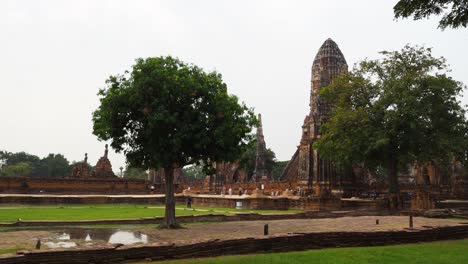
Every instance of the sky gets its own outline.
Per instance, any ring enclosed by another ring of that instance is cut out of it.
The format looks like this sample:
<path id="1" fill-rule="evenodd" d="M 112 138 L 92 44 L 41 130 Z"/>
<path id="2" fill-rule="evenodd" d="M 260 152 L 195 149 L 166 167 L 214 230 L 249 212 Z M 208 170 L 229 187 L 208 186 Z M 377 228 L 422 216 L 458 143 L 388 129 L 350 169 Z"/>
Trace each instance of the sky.
<path id="1" fill-rule="evenodd" d="M 168 55 L 175 56 L 186 62 L 195 64 L 209 71 L 215 70 L 221 73 L 230 93 L 236 95 L 257 113 L 261 113 L 266 144 L 275 152 L 278 160 L 289 160 L 299 144 L 302 123 L 309 110 L 309 99 L 311 67 L 315 55 L 322 43 L 330 37 L 338 44 L 350 67 L 359 60 L 379 58 L 379 50 L 400 50 L 407 43 L 433 47 L 434 56 L 444 56 L 450 65 L 452 78 L 468 84 L 468 29 L 448 29 L 444 31 L 437 29 L 437 17 L 426 20 L 394 20 L 392 9 L 397 0 L 364 0 L 264 1 L 246 0 L 230 1 L 218 0 L 116 1 L 82 1 L 1 0 L 0 6 L 0 150 L 15 152 L 23 151 L 43 157 L 50 153 L 62 153 L 71 161 L 81 161 L 87 152 L 90 164 L 95 164 L 104 151 L 105 142 L 100 142 L 92 133 L 92 113 L 99 105 L 98 90 L 104 87 L 108 77 L 131 69 L 136 58 L 154 57 Z M 114 171 L 125 164 L 125 156 L 110 151 L 109 155 Z M 464 104 L 468 103 L 467 97 L 461 99 Z"/>

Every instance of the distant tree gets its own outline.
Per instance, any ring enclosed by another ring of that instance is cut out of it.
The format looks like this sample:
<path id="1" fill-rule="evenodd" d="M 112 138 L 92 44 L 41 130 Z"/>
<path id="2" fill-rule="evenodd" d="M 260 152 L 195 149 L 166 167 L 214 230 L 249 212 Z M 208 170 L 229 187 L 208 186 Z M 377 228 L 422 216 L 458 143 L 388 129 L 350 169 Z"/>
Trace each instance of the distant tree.
<path id="1" fill-rule="evenodd" d="M 148 177 L 148 175 L 147 170 L 141 168 L 131 167 L 127 166 L 124 172 L 124 176 L 125 178 L 136 179 L 147 179 Z"/>
<path id="2" fill-rule="evenodd" d="M 32 168 L 31 163 L 27 162 L 20 162 L 10 165 L 2 166 L 1 175 L 4 176 L 11 177 L 26 176 L 31 174 L 32 170 Z"/>
<path id="3" fill-rule="evenodd" d="M 465 111 L 460 105 L 458 99 L 464 86 L 446 75 L 448 68 L 443 58 L 434 58 L 428 48 L 405 46 L 401 51 L 383 52 L 384 58 L 379 60 L 366 60 L 361 62 L 349 73 L 336 78 L 330 86 L 321 89 L 320 95 L 333 106 L 329 118 L 321 130 L 322 135 L 319 141 L 314 144 L 321 156 L 344 165 L 363 163 L 370 168 L 380 166 L 386 168 L 392 207 L 397 207 L 399 198 L 398 171 L 413 163 L 424 163 L 432 160 L 438 164 L 447 164 L 457 157 L 463 156 L 468 145 L 466 139 L 468 128 L 465 116 Z"/>
<path id="4" fill-rule="evenodd" d="M 2 160 L 4 169 L 7 169 L 7 167 L 21 163 L 23 163 L 19 166 L 9 167 L 9 172 L 16 171 L 22 171 L 23 174 L 20 176 L 35 176 L 39 175 L 40 165 L 41 167 L 41 161 L 39 157 L 34 155 L 29 154 L 25 152 L 21 152 L 15 153 L 4 151 L 0 151 L 0 160 Z M 29 164 L 26 167 L 25 163 Z M 23 169 L 20 168 L 25 168 Z"/>
<path id="5" fill-rule="evenodd" d="M 110 77 L 107 81 L 107 87 L 99 92 L 101 106 L 93 114 L 94 129 L 93 133 L 101 140 L 111 140 L 111 146 L 118 152 L 123 151 L 130 166 L 148 169 L 165 168 L 165 183 L 173 183 L 174 169 L 201 162 L 208 165 L 214 162 L 235 160 L 243 153 L 248 136 L 256 122 L 255 115 L 244 105 L 239 105 L 237 97 L 228 94 L 226 85 L 222 80 L 221 75 L 215 72 L 206 73 L 200 68 L 171 57 L 156 57 L 158 58 L 137 59 L 130 73 Z M 160 227 L 177 228 L 175 213 L 174 184 L 166 184 L 166 206 L 164 223 Z M 211 167 L 206 165 L 204 170 L 208 171 Z"/>
<path id="6" fill-rule="evenodd" d="M 276 161 L 273 166 L 271 174 L 272 174 L 273 179 L 278 180 L 280 177 L 283 171 L 287 164 L 288 164 L 289 160 L 287 161 Z"/>
<path id="7" fill-rule="evenodd" d="M 3 163 L 3 167 L 6 169 L 8 167 L 7 171 L 9 171 L 10 175 L 14 171 L 24 173 L 20 176 L 56 177 L 70 175 L 71 169 L 70 164 L 66 158 L 61 154 L 49 154 L 46 158 L 41 159 L 37 156 L 33 155 L 23 152 L 13 153 L 5 151 L 0 151 L 0 163 Z M 19 164 L 19 166 L 15 166 Z M 24 164 L 28 164 L 27 166 Z"/>
<path id="8" fill-rule="evenodd" d="M 413 20 L 417 20 L 430 17 L 432 15 L 443 15 L 439 22 L 439 28 L 444 29 L 448 27 L 454 28 L 463 27 L 467 28 L 468 18 L 468 2 L 465 0 L 400 0 L 394 7 L 395 18 L 406 18 L 413 16 Z"/>
<path id="9" fill-rule="evenodd" d="M 41 158 L 40 165 L 39 173 L 41 176 L 54 177 L 60 177 L 67 176 L 71 174 L 71 167 L 69 161 L 61 154 L 49 154 L 48 156 L 42 159 Z"/>
<path id="10" fill-rule="evenodd" d="M 255 168 L 257 149 L 257 143 L 256 139 L 252 139 L 248 144 L 248 145 L 245 151 L 242 155 L 240 159 L 240 166 L 246 170 L 248 174 L 248 179 L 252 179 L 251 178 L 254 172 Z M 266 170 L 270 173 L 272 172 L 273 168 L 275 165 L 276 160 L 276 156 L 274 152 L 270 149 L 268 148 L 265 153 L 265 164 Z"/>
<path id="11" fill-rule="evenodd" d="M 10 165 L 22 162 L 28 162 L 34 165 L 39 165 L 40 163 L 40 159 L 38 156 L 29 154 L 25 152 L 20 152 L 14 153 L 5 151 L 1 151 L 0 154 L 0 160 L 4 160 L 4 161 L 6 165 Z"/>
<path id="12" fill-rule="evenodd" d="M 194 165 L 187 166 L 183 168 L 183 175 L 189 179 L 201 179 L 205 178 L 207 174 L 205 172 L 202 164 L 198 165 L 194 164 Z"/>
<path id="13" fill-rule="evenodd" d="M 2 167 L 6 165 L 6 159 L 5 157 L 6 151 L 0 151 L 0 174 L 1 176 L 1 171 Z"/>

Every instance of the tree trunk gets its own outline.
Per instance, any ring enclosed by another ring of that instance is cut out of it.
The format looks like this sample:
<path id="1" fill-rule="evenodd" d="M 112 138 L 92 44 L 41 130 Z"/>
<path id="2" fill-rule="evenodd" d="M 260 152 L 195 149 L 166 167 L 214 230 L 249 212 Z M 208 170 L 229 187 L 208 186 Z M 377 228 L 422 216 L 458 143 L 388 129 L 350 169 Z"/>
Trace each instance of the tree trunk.
<path id="1" fill-rule="evenodd" d="M 399 188 L 398 177 L 397 160 L 395 159 L 391 159 L 388 161 L 388 165 L 387 170 L 388 170 L 389 190 L 389 203 L 390 209 L 395 210 L 400 208 L 400 192 Z"/>
<path id="2" fill-rule="evenodd" d="M 161 226 L 161 228 L 169 228 L 169 229 L 181 227 L 177 224 L 175 214 L 175 207 L 174 186 L 173 182 L 174 178 L 174 168 L 170 167 L 172 168 L 166 168 L 164 169 L 165 181 L 165 216 L 164 221 Z"/>

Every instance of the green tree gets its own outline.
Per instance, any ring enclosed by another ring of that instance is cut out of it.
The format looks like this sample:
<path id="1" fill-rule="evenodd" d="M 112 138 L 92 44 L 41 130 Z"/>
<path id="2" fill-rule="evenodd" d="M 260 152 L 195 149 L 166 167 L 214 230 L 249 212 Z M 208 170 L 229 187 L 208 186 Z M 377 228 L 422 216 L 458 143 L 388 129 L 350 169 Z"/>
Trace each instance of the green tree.
<path id="1" fill-rule="evenodd" d="M 194 165 L 187 166 L 183 168 L 183 175 L 189 179 L 202 179 L 206 177 L 206 174 L 204 170 L 203 169 L 203 164 L 197 165 L 196 164 Z"/>
<path id="2" fill-rule="evenodd" d="M 458 97 L 465 86 L 446 75 L 448 70 L 444 58 L 433 58 L 430 48 L 412 47 L 407 45 L 401 51 L 383 52 L 383 59 L 362 61 L 349 73 L 336 78 L 330 86 L 321 89 L 320 95 L 333 106 L 328 120 L 322 128 L 322 138 L 313 145 L 323 157 L 345 165 L 363 163 L 370 168 L 380 166 L 386 168 L 392 207 L 397 206 L 399 197 L 398 170 L 416 162 L 422 163 L 432 161 L 442 165 L 452 161 L 457 155 L 461 156 L 467 148 L 467 123 L 465 119 L 465 111 L 460 105 Z"/>
<path id="3" fill-rule="evenodd" d="M 467 28 L 468 18 L 468 4 L 466 0 L 400 0 L 394 7 L 394 12 L 395 18 L 407 18 L 413 16 L 413 20 L 417 20 L 430 17 L 432 15 L 443 15 L 439 22 L 439 28 L 444 29 L 448 27 L 454 28 L 463 27 Z"/>
<path id="4" fill-rule="evenodd" d="M 25 163 L 28 163 L 27 169 L 23 170 L 23 174 L 20 176 L 39 176 L 40 174 L 39 169 L 40 171 L 41 162 L 40 158 L 37 156 L 29 154 L 25 152 L 19 152 L 15 153 L 4 151 L 0 151 L 0 158 L 3 162 L 3 166 L 6 167 L 22 163 L 19 167 L 10 167 L 10 169 L 17 168 L 25 168 Z"/>
<path id="5" fill-rule="evenodd" d="M 228 94 L 226 85 L 219 73 L 213 72 L 207 73 L 200 68 L 171 57 L 156 57 L 158 58 L 137 59 L 131 71 L 121 75 L 111 76 L 107 81 L 107 87 L 99 92 L 101 106 L 93 114 L 93 133 L 101 140 L 111 140 L 111 146 L 118 152 L 123 151 L 130 166 L 148 169 L 164 168 L 166 184 L 166 203 L 165 218 L 162 227 L 176 228 L 174 189 L 173 183 L 174 169 L 197 163 L 211 164 L 218 161 L 231 161 L 237 159 L 243 151 L 249 134 L 256 122 L 255 116 L 244 104 L 240 105 L 237 97 Z M 211 166 L 204 166 L 207 171 Z"/>
<path id="6" fill-rule="evenodd" d="M 127 166 L 124 172 L 124 176 L 125 178 L 136 179 L 148 179 L 148 175 L 147 170 L 140 168 L 133 167 Z"/>
<path id="7" fill-rule="evenodd" d="M 67 176 L 71 174 L 71 167 L 69 161 L 61 154 L 49 154 L 48 156 L 42 159 L 41 159 L 39 172 L 38 172 L 41 176 L 56 177 L 60 177 Z"/>
<path id="8" fill-rule="evenodd" d="M 25 176 L 30 175 L 32 171 L 32 167 L 31 163 L 27 162 L 20 162 L 10 165 L 3 166 L 1 172 L 2 176 L 12 177 Z"/>
<path id="9" fill-rule="evenodd" d="M 247 171 L 248 175 L 248 179 L 250 180 L 254 172 L 255 168 L 256 161 L 257 143 L 256 139 L 252 139 L 248 144 L 247 148 L 241 156 L 240 161 L 240 166 Z M 265 152 L 265 164 L 266 170 L 270 173 L 272 172 L 273 168 L 275 165 L 276 160 L 276 156 L 274 152 L 270 149 L 268 147 Z M 252 137 L 254 136 L 253 134 Z"/>
<path id="10" fill-rule="evenodd" d="M 289 162 L 289 160 L 285 161 L 276 161 L 273 166 L 271 174 L 272 174 L 272 178 L 276 180 L 280 180 L 279 179 L 284 169 Z"/>

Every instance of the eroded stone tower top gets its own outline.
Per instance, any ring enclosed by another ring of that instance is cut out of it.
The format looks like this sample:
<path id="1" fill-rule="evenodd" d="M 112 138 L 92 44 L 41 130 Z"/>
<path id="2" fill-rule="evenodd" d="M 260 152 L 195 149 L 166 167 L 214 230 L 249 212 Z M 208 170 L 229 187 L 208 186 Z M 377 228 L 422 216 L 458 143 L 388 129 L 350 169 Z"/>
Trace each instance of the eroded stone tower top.
<path id="1" fill-rule="evenodd" d="M 348 66 L 346 62 L 345 58 L 343 54 L 336 43 L 329 37 L 322 45 L 317 53 L 313 62 L 312 69 L 312 91 L 318 91 L 319 88 L 330 84 L 332 79 L 336 77 L 342 73 L 347 72 Z"/>
<path id="2" fill-rule="evenodd" d="M 346 61 L 343 54 L 336 43 L 329 37 L 322 45 L 316 55 L 312 66 L 311 83 L 310 106 L 310 111 L 309 120 L 310 118 L 309 135 L 310 139 L 316 137 L 320 132 L 320 126 L 326 121 L 330 107 L 328 103 L 327 103 L 318 96 L 319 88 L 330 85 L 333 79 L 341 74 L 346 73 L 348 69 Z"/>

